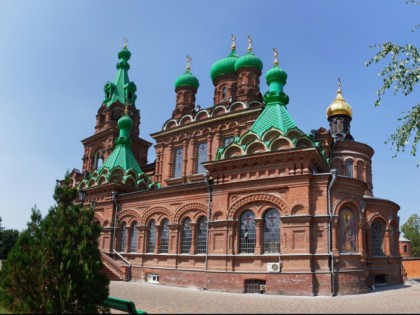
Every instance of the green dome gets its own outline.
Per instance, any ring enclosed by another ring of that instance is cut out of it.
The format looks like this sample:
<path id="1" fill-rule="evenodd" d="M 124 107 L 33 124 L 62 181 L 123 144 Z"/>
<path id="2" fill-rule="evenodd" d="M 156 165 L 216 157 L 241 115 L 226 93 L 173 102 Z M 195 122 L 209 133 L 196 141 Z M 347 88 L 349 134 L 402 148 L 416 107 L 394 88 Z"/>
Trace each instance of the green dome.
<path id="1" fill-rule="evenodd" d="M 199 85 L 199 82 L 197 78 L 187 69 L 184 74 L 180 75 L 175 81 L 175 88 L 177 88 L 183 86 L 191 86 L 197 89 L 198 89 Z"/>
<path id="2" fill-rule="evenodd" d="M 239 57 L 236 52 L 236 49 L 232 49 L 232 50 L 229 56 L 225 58 L 219 60 L 214 63 L 211 68 L 210 72 L 210 76 L 213 82 L 215 78 L 216 78 L 222 75 L 233 73 L 235 72 L 235 64 Z"/>
<path id="3" fill-rule="evenodd" d="M 252 51 L 247 51 L 249 52 L 245 55 L 240 57 L 235 63 L 235 70 L 237 71 L 242 68 L 249 67 L 257 68 L 261 71 L 263 67 L 263 64 L 261 60 L 252 53 Z"/>
<path id="4" fill-rule="evenodd" d="M 279 82 L 283 84 L 284 86 L 286 83 L 287 77 L 287 73 L 276 65 L 274 67 L 267 71 L 267 72 L 265 75 L 267 85 L 270 85 L 270 83 L 275 82 Z"/>
<path id="5" fill-rule="evenodd" d="M 121 117 L 118 121 L 118 126 L 120 130 L 130 130 L 133 124 L 133 122 L 132 120 L 127 113 Z"/>

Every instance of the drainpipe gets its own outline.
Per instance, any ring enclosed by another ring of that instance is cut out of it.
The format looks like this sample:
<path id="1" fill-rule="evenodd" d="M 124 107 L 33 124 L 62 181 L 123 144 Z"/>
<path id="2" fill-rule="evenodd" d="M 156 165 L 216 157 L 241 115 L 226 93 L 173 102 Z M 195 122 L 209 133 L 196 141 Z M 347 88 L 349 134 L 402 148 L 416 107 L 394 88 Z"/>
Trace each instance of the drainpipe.
<path id="1" fill-rule="evenodd" d="M 208 170 L 205 175 L 204 181 L 208 191 L 208 210 L 207 229 L 207 236 L 206 247 L 205 266 L 205 271 L 207 271 L 208 267 L 208 255 L 209 235 L 209 224 L 211 216 L 211 210 L 212 194 L 212 190 L 209 173 Z"/>
<path id="2" fill-rule="evenodd" d="M 331 288 L 332 296 L 336 296 L 335 287 L 334 263 L 334 257 L 332 251 L 332 220 L 333 218 L 331 200 L 331 189 L 335 182 L 337 176 L 337 172 L 336 169 L 331 169 L 331 174 L 332 178 L 328 186 L 327 196 L 328 216 L 329 214 L 328 227 L 328 253 L 330 256 L 330 261 L 331 283 Z"/>
<path id="3" fill-rule="evenodd" d="M 113 253 L 116 247 L 116 232 L 117 220 L 117 216 L 119 208 L 119 203 L 118 205 L 117 198 L 118 194 L 116 191 L 112 191 L 112 199 L 115 207 L 114 216 L 113 233 L 112 248 L 111 252 Z"/>

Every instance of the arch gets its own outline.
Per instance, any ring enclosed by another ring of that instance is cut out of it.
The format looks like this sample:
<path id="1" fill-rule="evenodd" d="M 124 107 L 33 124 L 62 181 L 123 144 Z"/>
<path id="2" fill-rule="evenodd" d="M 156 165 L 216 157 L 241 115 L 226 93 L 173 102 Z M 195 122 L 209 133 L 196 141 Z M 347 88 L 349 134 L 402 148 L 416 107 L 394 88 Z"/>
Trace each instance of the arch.
<path id="1" fill-rule="evenodd" d="M 236 103 L 232 103 L 229 107 L 229 111 L 232 112 L 241 110 L 246 109 L 246 105 L 244 103 L 240 102 L 234 102 Z"/>
<path id="2" fill-rule="evenodd" d="M 156 245 L 156 221 L 153 219 L 149 221 L 147 225 L 147 243 L 146 252 L 149 253 L 153 253 L 155 249 Z"/>
<path id="3" fill-rule="evenodd" d="M 278 138 L 273 140 L 271 144 L 269 146 L 270 151 L 274 151 L 291 149 L 293 147 L 293 143 L 288 139 L 282 136 Z"/>
<path id="4" fill-rule="evenodd" d="M 384 256 L 385 254 L 384 243 L 385 236 L 386 222 L 379 218 L 373 220 L 370 226 L 371 232 L 371 239 L 372 249 L 371 247 L 372 253 L 370 253 L 374 256 Z"/>
<path id="5" fill-rule="evenodd" d="M 223 115 L 227 113 L 227 109 L 223 106 L 221 105 L 216 106 L 212 111 L 211 114 L 212 117 L 219 116 Z"/>
<path id="6" fill-rule="evenodd" d="M 301 138 L 297 140 L 296 144 L 296 148 L 300 148 L 313 147 L 313 144 L 309 139 L 305 138 Z"/>
<path id="7" fill-rule="evenodd" d="M 282 135 L 280 131 L 277 129 L 272 128 L 264 132 L 261 138 L 262 138 L 263 141 L 268 142 L 273 140 L 273 139 Z"/>
<path id="8" fill-rule="evenodd" d="M 138 228 L 137 230 L 138 225 L 137 221 L 133 221 L 131 225 L 131 226 L 130 245 L 129 252 L 137 252 L 138 242 Z"/>
<path id="9" fill-rule="evenodd" d="M 161 231 L 159 248 L 159 253 L 168 253 L 169 249 L 169 220 L 166 218 L 164 218 L 161 223 L 161 226 L 160 233 Z"/>
<path id="10" fill-rule="evenodd" d="M 139 221 L 139 219 L 138 212 L 134 210 L 127 209 L 120 212 L 117 216 L 118 221 L 122 221 L 124 218 L 129 224 L 133 219 Z"/>
<path id="11" fill-rule="evenodd" d="M 165 130 L 167 130 L 177 127 L 178 124 L 176 120 L 175 119 L 171 119 L 165 123 L 162 129 Z"/>
<path id="12" fill-rule="evenodd" d="M 272 206 L 287 214 L 289 210 L 288 206 L 283 200 L 276 196 L 269 194 L 252 194 L 254 195 L 249 195 L 242 198 L 234 202 L 228 211 L 228 215 L 227 216 L 229 220 L 233 220 L 237 214 L 238 210 L 245 208 L 249 204 L 257 202 L 262 202 Z"/>
<path id="13" fill-rule="evenodd" d="M 293 206 L 291 211 L 291 215 L 293 216 L 296 215 L 300 215 L 305 214 L 305 208 L 302 204 L 298 204 L 294 206 Z"/>
<path id="14" fill-rule="evenodd" d="M 345 160 L 345 173 L 344 175 L 348 177 L 352 178 L 354 177 L 353 170 L 354 172 L 353 159 L 350 159 L 350 158 Z"/>
<path id="15" fill-rule="evenodd" d="M 266 151 L 266 148 L 264 143 L 257 140 L 256 142 L 250 144 L 246 149 L 246 154 L 252 154 L 261 153 Z"/>
<path id="16" fill-rule="evenodd" d="M 188 204 L 181 207 L 176 211 L 173 220 L 175 222 L 179 222 L 180 217 L 182 217 L 185 213 L 190 212 L 192 212 L 207 213 L 208 207 L 205 205 L 198 203 L 190 203 L 192 204 Z"/>
<path id="17" fill-rule="evenodd" d="M 198 121 L 203 120 L 210 117 L 209 113 L 205 110 L 200 110 L 195 116 L 195 121 Z"/>
<path id="18" fill-rule="evenodd" d="M 178 125 L 183 125 L 193 122 L 193 117 L 190 115 L 186 115 L 182 117 L 179 122 Z"/>
<path id="19" fill-rule="evenodd" d="M 229 147 L 226 150 L 223 155 L 223 158 L 229 158 L 241 156 L 243 155 L 243 152 L 241 147 L 234 143 L 231 143 Z"/>
<path id="20" fill-rule="evenodd" d="M 287 137 L 293 141 L 295 141 L 303 135 L 303 133 L 297 129 L 295 128 L 291 129 L 286 133 L 286 135 Z"/>
<path id="21" fill-rule="evenodd" d="M 250 102 L 249 102 L 247 107 L 250 109 L 262 107 L 262 104 L 258 101 L 252 101 Z"/>
<path id="22" fill-rule="evenodd" d="M 247 145 L 253 142 L 258 139 L 258 135 L 250 131 L 245 134 L 244 134 L 240 140 L 240 144 L 243 145 Z"/>
<path id="23" fill-rule="evenodd" d="M 154 207 L 150 208 L 144 212 L 142 217 L 140 221 L 140 224 L 145 225 L 145 222 L 149 220 L 151 216 L 158 214 L 162 214 L 169 218 L 171 218 L 171 211 L 168 209 L 163 207 L 157 206 L 158 207 Z"/>

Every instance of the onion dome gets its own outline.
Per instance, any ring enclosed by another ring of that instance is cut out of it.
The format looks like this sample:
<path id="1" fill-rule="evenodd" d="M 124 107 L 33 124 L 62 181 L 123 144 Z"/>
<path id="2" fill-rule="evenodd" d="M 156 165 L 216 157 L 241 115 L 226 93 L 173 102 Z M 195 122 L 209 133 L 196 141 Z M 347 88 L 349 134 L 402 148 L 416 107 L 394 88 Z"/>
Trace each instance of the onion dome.
<path id="1" fill-rule="evenodd" d="M 176 80 L 175 81 L 175 89 L 182 86 L 190 86 L 196 88 L 197 90 L 199 86 L 199 82 L 198 80 L 190 71 L 190 65 L 191 57 L 187 55 L 187 65 L 186 70 L 182 75 L 178 76 Z"/>
<path id="2" fill-rule="evenodd" d="M 235 72 L 235 64 L 239 57 L 236 52 L 236 46 L 235 42 L 236 38 L 232 35 L 232 40 L 231 53 L 225 58 L 219 60 L 215 62 L 212 66 L 210 70 L 210 76 L 212 81 L 214 81 L 217 77 Z"/>
<path id="3" fill-rule="evenodd" d="M 341 86 L 341 82 L 339 78 L 338 81 L 338 86 L 337 95 L 335 99 L 329 106 L 326 111 L 327 117 L 329 117 L 337 115 L 345 115 L 351 117 L 352 115 L 352 109 L 351 107 L 345 100 L 342 96 Z"/>
<path id="4" fill-rule="evenodd" d="M 269 69 L 265 75 L 267 85 L 270 87 L 271 83 L 276 83 L 274 82 L 280 83 L 284 86 L 286 83 L 287 77 L 287 73 L 282 69 L 278 66 L 278 62 L 277 58 L 278 54 L 276 49 L 274 49 L 275 55 L 274 65 L 273 68 Z"/>
<path id="5" fill-rule="evenodd" d="M 260 58 L 256 57 L 252 51 L 252 40 L 250 36 L 248 36 L 248 50 L 247 54 L 238 58 L 236 62 L 235 63 L 235 70 L 237 71 L 242 68 L 249 67 L 257 68 L 261 71 L 263 67 L 263 64 Z"/>
<path id="6" fill-rule="evenodd" d="M 130 131 L 133 125 L 133 121 L 132 120 L 129 116 L 128 114 L 128 110 L 126 107 L 125 111 L 125 115 L 122 116 L 118 121 L 118 128 L 120 129 L 120 133 L 123 133 L 123 131 L 128 130 L 128 132 Z"/>

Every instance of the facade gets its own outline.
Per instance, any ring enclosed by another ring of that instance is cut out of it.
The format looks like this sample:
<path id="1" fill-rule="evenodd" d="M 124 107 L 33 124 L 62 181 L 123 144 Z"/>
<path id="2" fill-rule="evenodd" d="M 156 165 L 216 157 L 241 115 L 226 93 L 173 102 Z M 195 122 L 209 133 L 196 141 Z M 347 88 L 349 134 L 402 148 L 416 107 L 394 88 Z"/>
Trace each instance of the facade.
<path id="1" fill-rule="evenodd" d="M 267 86 L 260 83 L 264 63 L 254 54 L 249 36 L 247 53 L 239 56 L 233 36 L 230 55 L 213 63 L 209 73 L 214 85 L 213 104 L 207 108 L 198 108 L 194 101 L 200 82 L 191 72 L 189 58 L 185 72 L 175 80 L 174 107 L 161 129 L 152 134 L 156 155 L 152 163 L 147 162 L 148 150 L 152 144 L 139 137 L 140 118 L 136 96 L 136 85 L 128 79 L 130 53 L 126 45 L 118 54 L 117 72 L 113 81 L 104 85 L 105 98 L 98 110 L 94 134 L 83 140 L 84 150 L 82 171 L 74 170 L 71 174 L 85 204 L 94 207 L 96 218 L 104 228 L 98 244 L 110 278 L 233 292 L 299 295 L 328 295 L 364 293 L 375 283 L 402 284 L 401 258 L 399 247 L 398 205 L 391 201 L 377 198 L 373 196 L 372 165 L 373 148 L 354 140 L 350 132 L 352 109 L 343 97 L 340 83 L 335 100 L 326 108 L 329 129 L 322 128 L 305 133 L 297 125 L 287 110 L 289 99 L 284 90 L 288 75 L 278 64 L 276 49 L 273 66 L 263 75 Z"/>

